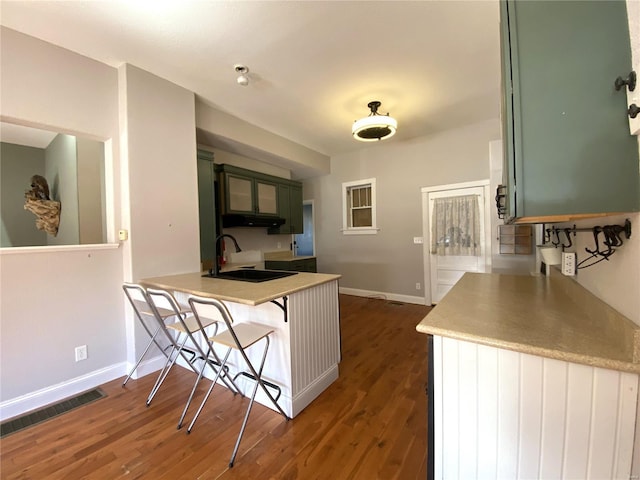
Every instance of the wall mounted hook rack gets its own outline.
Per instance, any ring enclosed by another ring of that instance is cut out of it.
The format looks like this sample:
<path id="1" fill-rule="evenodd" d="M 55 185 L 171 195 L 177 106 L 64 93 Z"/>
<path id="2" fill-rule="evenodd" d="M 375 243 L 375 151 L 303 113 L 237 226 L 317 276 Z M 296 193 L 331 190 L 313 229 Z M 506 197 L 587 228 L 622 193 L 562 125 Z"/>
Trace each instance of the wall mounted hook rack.
<path id="1" fill-rule="evenodd" d="M 577 233 L 586 232 L 591 232 L 594 238 L 594 248 L 585 247 L 585 251 L 591 255 L 577 264 L 577 268 L 580 269 L 589 267 L 603 260 L 609 260 L 609 257 L 615 253 L 615 249 L 624 245 L 624 239 L 630 239 L 632 231 L 631 221 L 626 219 L 624 225 L 609 225 L 580 228 L 576 228 L 576 226 L 559 228 L 554 226 L 544 229 L 544 243 L 550 243 L 556 247 L 561 245 L 563 249 L 570 248 L 573 244 L 571 237 L 575 237 Z M 595 258 L 599 258 L 586 266 L 584 263 Z M 567 241 L 561 239 L 561 234 L 563 234 Z"/>

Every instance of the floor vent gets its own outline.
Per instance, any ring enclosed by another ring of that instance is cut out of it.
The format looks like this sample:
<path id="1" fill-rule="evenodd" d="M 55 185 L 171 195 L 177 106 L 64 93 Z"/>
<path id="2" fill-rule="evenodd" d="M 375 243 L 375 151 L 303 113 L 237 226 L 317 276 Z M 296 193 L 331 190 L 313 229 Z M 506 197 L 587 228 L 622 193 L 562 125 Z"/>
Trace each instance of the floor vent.
<path id="1" fill-rule="evenodd" d="M 68 412 L 74 409 L 105 397 L 107 396 L 105 392 L 99 388 L 97 388 L 59 402 L 10 420 L 0 425 L 0 438 L 40 423 Z"/>
<path id="2" fill-rule="evenodd" d="M 390 300 L 390 301 L 386 302 L 389 304 L 387 305 L 398 306 L 404 306 L 405 304 L 405 303 L 397 301 Z"/>

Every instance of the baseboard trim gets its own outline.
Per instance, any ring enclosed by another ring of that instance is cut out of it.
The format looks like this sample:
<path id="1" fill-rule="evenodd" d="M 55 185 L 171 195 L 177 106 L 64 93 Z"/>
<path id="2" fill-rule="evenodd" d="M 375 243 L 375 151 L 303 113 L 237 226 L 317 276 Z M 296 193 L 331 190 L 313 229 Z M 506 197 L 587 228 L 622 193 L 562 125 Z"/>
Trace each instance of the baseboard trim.
<path id="1" fill-rule="evenodd" d="M 372 291 L 366 290 L 343 287 L 339 287 L 339 293 L 349 295 L 364 297 L 380 298 L 388 300 L 421 305 L 425 305 L 425 298 L 423 297 L 404 295 L 385 292 Z"/>
<path id="2" fill-rule="evenodd" d="M 5 401 L 0 404 L 0 421 L 4 421 L 60 401 L 99 386 L 120 377 L 124 377 L 134 365 L 133 363 L 121 362 L 57 384 Z M 136 379 L 160 369 L 166 358 L 160 355 L 140 364 L 132 379 Z"/>
<path id="3" fill-rule="evenodd" d="M 304 390 L 295 396 L 292 403 L 292 418 L 296 416 L 313 401 L 339 377 L 339 371 L 338 364 L 335 364 L 325 372 L 311 384 L 307 386 Z"/>

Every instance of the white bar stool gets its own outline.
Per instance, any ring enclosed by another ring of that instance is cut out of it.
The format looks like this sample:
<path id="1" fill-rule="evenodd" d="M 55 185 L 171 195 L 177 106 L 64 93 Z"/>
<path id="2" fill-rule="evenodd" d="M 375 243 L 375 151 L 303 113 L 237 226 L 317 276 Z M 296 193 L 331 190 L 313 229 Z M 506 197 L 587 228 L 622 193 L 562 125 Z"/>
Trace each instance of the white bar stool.
<path id="1" fill-rule="evenodd" d="M 138 321 L 149 336 L 150 340 L 134 366 L 130 371 L 124 380 L 122 386 L 124 387 L 137 369 L 151 348 L 151 346 L 155 344 L 159 351 L 168 359 L 170 354 L 166 352 L 173 346 L 173 339 L 171 338 L 168 345 L 162 345 L 159 339 L 166 323 L 169 318 L 176 316 L 180 316 L 189 312 L 187 309 L 181 309 L 177 313 L 173 310 L 157 307 L 155 313 L 149 304 L 145 288 L 138 284 L 125 282 L 122 287 Z"/>
<path id="2" fill-rule="evenodd" d="M 271 327 L 254 323 L 240 323 L 234 324 L 231 314 L 223 303 L 215 299 L 190 296 L 188 301 L 195 318 L 202 319 L 201 308 L 206 305 L 215 307 L 226 324 L 227 330 L 207 338 L 212 350 L 215 343 L 228 348 L 222 360 L 222 366 L 219 370 L 189 426 L 186 433 L 190 432 L 217 382 L 218 377 L 225 367 L 231 351 L 236 350 L 241 356 L 249 371 L 240 371 L 234 377 L 234 381 L 238 376 L 242 375 L 255 381 L 255 383 L 237 440 L 228 467 L 233 467 L 239 446 L 248 421 L 257 390 L 259 386 L 284 418 L 288 421 L 289 418 L 276 401 L 280 394 L 280 388 L 276 385 L 264 381 L 261 377 L 270 341 L 268 336 L 274 331 Z M 244 350 L 252 347 L 263 340 L 264 346 L 259 366 L 255 368 Z M 277 391 L 277 397 L 273 397 L 267 386 Z"/>
<path id="3" fill-rule="evenodd" d="M 148 406 L 166 378 L 179 356 L 183 357 L 191 368 L 198 376 L 195 384 L 178 424 L 178 428 L 180 428 L 198 382 L 202 377 L 205 366 L 210 365 L 214 372 L 219 375 L 218 371 L 215 367 L 216 361 L 219 366 L 222 362 L 210 352 L 205 353 L 202 348 L 201 343 L 207 344 L 207 349 L 211 348 L 207 339 L 207 328 L 212 327 L 214 335 L 217 331 L 219 320 L 206 318 L 202 320 L 193 316 L 191 309 L 183 310 L 178 304 L 172 294 L 164 290 L 149 288 L 146 291 L 149 305 L 153 311 L 157 313 L 156 317 L 157 321 L 163 308 L 159 305 L 169 306 L 168 310 L 172 311 L 177 321 L 166 325 L 162 321 L 167 337 L 173 340 L 173 347 L 147 400 Z M 237 386 L 225 371 L 221 378 L 228 388 L 234 392 L 238 391 Z M 194 366 L 195 360 L 203 360 L 203 365 L 199 371 Z M 185 352 L 191 355 L 190 359 L 185 358 Z M 201 335 L 200 341 L 195 337 Z"/>

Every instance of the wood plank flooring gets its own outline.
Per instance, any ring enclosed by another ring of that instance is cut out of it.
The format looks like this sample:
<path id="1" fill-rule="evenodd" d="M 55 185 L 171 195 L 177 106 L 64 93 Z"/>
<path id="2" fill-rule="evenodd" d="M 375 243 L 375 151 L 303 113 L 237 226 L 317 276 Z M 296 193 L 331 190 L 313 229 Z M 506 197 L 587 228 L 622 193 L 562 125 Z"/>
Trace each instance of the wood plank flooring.
<path id="1" fill-rule="evenodd" d="M 195 377 L 193 373 L 180 368 L 174 369 L 149 408 L 144 405 L 155 375 L 131 381 L 122 389 L 120 379 L 101 386 L 107 397 L 45 422 L 0 439 L 0 476 L 3 480 L 24 479 L 151 479 L 155 480 L 196 479 L 288 479 L 357 480 L 426 479 L 427 401 L 425 390 L 427 375 L 427 336 L 415 332 L 415 326 L 429 312 L 429 307 L 340 295 L 342 358 L 339 379 L 292 421 L 286 422 L 281 416 L 259 404 L 255 404 L 233 469 L 227 466 L 248 400 L 233 396 L 223 388 L 214 391 L 191 434 L 175 427 Z M 205 379 L 193 404 L 198 405 L 209 383 Z"/>

